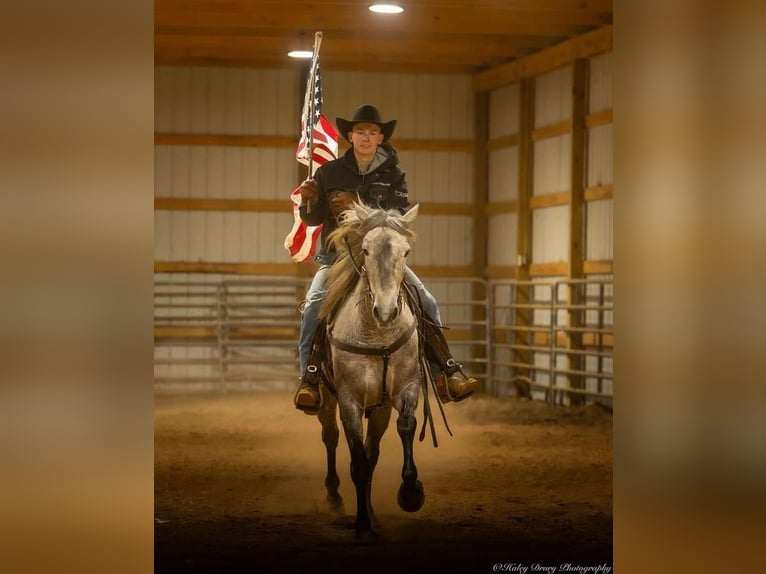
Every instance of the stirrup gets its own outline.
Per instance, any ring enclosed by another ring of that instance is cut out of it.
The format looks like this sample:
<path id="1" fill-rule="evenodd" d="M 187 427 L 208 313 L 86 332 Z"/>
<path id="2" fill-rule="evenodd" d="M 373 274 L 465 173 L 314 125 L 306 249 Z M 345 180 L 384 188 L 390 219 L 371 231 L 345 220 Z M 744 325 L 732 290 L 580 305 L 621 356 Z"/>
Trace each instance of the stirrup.
<path id="1" fill-rule="evenodd" d="M 472 396 L 478 383 L 477 379 L 465 376 L 462 372 L 461 366 L 454 361 L 451 357 L 447 362 L 446 367 L 434 381 L 437 389 L 437 393 L 442 403 L 454 402 L 458 403 Z M 457 385 L 466 387 L 466 390 L 459 394 L 455 392 Z M 458 372 L 463 376 L 462 380 L 458 375 Z"/>
<path id="2" fill-rule="evenodd" d="M 305 414 L 312 415 L 318 414 L 322 403 L 322 399 L 319 387 L 320 378 L 316 365 L 309 365 L 305 374 L 300 377 L 300 385 L 294 397 L 294 405 L 298 410 L 302 410 Z"/>

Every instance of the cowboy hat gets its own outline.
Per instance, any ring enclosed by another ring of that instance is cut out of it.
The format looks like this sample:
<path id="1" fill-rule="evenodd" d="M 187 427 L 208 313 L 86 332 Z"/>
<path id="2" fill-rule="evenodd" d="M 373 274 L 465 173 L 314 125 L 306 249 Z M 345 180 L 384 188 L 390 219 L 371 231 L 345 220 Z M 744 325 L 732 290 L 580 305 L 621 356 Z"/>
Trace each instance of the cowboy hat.
<path id="1" fill-rule="evenodd" d="M 388 122 L 383 122 L 379 110 L 373 105 L 365 104 L 358 107 L 350 121 L 339 117 L 335 120 L 341 135 L 348 140 L 348 133 L 353 131 L 353 126 L 358 123 L 371 123 L 379 126 L 384 137 L 384 141 L 388 140 L 392 135 L 396 126 L 397 120 L 392 120 Z"/>

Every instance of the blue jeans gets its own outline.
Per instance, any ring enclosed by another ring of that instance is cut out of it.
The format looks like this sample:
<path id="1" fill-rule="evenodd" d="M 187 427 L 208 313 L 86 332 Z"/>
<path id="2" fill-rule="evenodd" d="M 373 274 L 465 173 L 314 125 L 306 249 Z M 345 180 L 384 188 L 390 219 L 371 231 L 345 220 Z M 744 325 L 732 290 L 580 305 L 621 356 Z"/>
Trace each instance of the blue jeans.
<path id="1" fill-rule="evenodd" d="M 306 295 L 306 301 L 302 311 L 299 347 L 300 364 L 301 374 L 305 373 L 311 349 L 313 339 L 319 323 L 318 316 L 321 303 L 326 293 L 325 285 L 327 273 L 331 265 L 321 265 L 313 278 Z M 405 281 L 411 284 L 419 293 L 424 311 L 441 326 L 440 313 L 435 299 L 416 275 L 409 268 L 406 268 Z"/>

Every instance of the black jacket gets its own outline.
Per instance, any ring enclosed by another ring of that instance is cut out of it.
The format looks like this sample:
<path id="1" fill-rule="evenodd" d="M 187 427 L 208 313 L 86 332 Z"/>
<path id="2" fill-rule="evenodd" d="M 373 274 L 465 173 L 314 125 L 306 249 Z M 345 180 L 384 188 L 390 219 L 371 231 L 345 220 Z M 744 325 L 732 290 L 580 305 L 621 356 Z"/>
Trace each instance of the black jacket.
<path id="1" fill-rule="evenodd" d="M 331 263 L 335 258 L 335 253 L 327 248 L 326 239 L 330 232 L 337 228 L 337 222 L 330 207 L 329 198 L 331 191 L 349 191 L 358 193 L 363 203 L 371 207 L 386 209 L 396 209 L 403 213 L 409 208 L 408 191 L 404 172 L 400 167 L 397 153 L 389 143 L 384 143 L 378 146 L 388 153 L 388 158 L 374 170 L 361 176 L 352 147 L 343 156 L 318 168 L 314 176 L 317 182 L 318 201 L 312 205 L 311 213 L 307 213 L 305 205 L 300 206 L 300 217 L 306 224 L 314 226 L 323 224 L 320 249 L 315 261 L 322 263 Z"/>

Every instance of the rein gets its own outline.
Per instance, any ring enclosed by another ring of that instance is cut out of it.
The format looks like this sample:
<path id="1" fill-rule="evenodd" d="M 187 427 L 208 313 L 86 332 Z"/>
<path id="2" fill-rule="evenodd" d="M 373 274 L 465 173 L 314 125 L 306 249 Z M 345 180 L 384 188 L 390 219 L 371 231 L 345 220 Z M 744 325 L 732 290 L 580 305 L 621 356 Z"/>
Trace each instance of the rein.
<path id="1" fill-rule="evenodd" d="M 383 405 L 388 395 L 386 383 L 386 379 L 389 359 L 391 355 L 404 345 L 411 337 L 415 331 L 418 322 L 413 321 L 411 325 L 398 339 L 388 346 L 382 347 L 365 347 L 353 345 L 336 339 L 329 331 L 327 335 L 330 344 L 341 350 L 352 353 L 369 356 L 381 356 L 383 359 L 383 369 L 380 401 L 376 404 L 365 408 L 365 417 L 368 418 L 374 409 Z"/>

